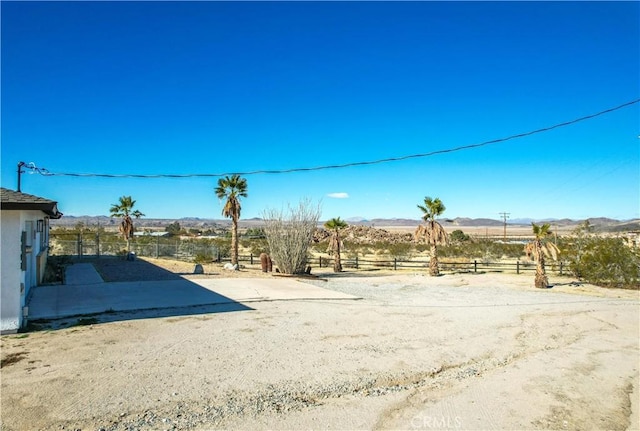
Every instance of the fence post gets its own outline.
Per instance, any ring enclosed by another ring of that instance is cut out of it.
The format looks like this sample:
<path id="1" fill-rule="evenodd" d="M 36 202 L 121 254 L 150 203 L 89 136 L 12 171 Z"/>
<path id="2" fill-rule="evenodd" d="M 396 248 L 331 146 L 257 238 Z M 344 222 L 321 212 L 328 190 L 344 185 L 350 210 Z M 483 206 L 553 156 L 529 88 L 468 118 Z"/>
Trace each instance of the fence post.
<path id="1" fill-rule="evenodd" d="M 477 272 L 477 260 L 474 260 L 474 272 Z"/>
<path id="2" fill-rule="evenodd" d="M 356 254 L 355 261 L 355 269 L 359 269 L 358 257 Z"/>
<path id="3" fill-rule="evenodd" d="M 559 275 L 563 276 L 563 263 L 564 262 L 560 261 L 559 266 Z"/>
<path id="4" fill-rule="evenodd" d="M 394 258 L 394 270 L 397 270 L 397 258 Z"/>
<path id="5" fill-rule="evenodd" d="M 95 236 L 95 239 L 96 255 L 98 259 L 100 256 L 100 234 L 97 232 Z"/>
<path id="6" fill-rule="evenodd" d="M 516 263 L 516 270 L 517 274 L 520 274 L 520 264 L 519 259 Z"/>
<path id="7" fill-rule="evenodd" d="M 77 254 L 78 258 L 81 258 L 82 256 L 82 240 L 81 233 L 78 233 L 77 236 Z"/>
<path id="8" fill-rule="evenodd" d="M 250 263 L 252 266 L 254 262 L 253 261 L 253 255 L 254 254 L 250 253 Z"/>
<path id="9" fill-rule="evenodd" d="M 219 264 L 221 261 L 220 250 L 221 249 L 217 248 L 217 256 L 216 260 Z"/>

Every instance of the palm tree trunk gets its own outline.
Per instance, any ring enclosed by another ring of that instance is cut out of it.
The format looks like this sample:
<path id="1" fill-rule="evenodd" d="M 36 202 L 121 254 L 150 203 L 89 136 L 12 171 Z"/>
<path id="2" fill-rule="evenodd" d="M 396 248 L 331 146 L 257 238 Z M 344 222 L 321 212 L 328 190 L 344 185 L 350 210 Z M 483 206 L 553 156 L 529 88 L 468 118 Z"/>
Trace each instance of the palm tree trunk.
<path id="1" fill-rule="evenodd" d="M 127 236 L 126 239 L 127 248 L 127 252 L 124 258 L 128 261 L 133 260 L 132 258 L 131 249 L 131 237 Z"/>
<path id="2" fill-rule="evenodd" d="M 429 271 L 430 276 L 438 276 L 439 274 L 439 268 L 437 256 L 437 247 L 435 244 L 431 244 L 430 249 Z"/>
<path id="3" fill-rule="evenodd" d="M 535 245 L 537 261 L 535 279 L 534 283 L 536 288 L 540 288 L 544 289 L 548 287 L 548 280 L 545 269 L 545 265 L 544 254 L 542 250 L 542 245 L 540 240 L 536 240 Z"/>
<path id="4" fill-rule="evenodd" d="M 232 235 L 231 239 L 232 245 L 232 249 L 231 264 L 234 265 L 238 264 L 238 253 L 239 255 L 238 246 L 238 218 L 233 216 L 232 221 Z"/>
<path id="5" fill-rule="evenodd" d="M 334 272 L 342 272 L 341 260 L 340 251 L 340 240 L 338 235 L 336 232 L 336 246 L 334 252 Z"/>

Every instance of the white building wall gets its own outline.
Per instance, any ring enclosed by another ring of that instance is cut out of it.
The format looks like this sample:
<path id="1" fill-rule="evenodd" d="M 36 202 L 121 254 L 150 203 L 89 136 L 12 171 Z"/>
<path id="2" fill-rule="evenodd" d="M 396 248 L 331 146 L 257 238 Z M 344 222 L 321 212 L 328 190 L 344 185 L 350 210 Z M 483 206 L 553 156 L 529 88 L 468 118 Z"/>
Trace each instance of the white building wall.
<path id="1" fill-rule="evenodd" d="M 30 288 L 42 281 L 37 278 L 38 256 L 41 252 L 40 243 L 41 232 L 37 232 L 38 220 L 44 220 L 45 214 L 40 211 L 29 211 L 3 210 L 0 215 L 0 333 L 7 333 L 16 332 L 23 324 L 23 308 L 26 303 Z M 29 271 L 22 271 L 21 266 L 21 239 L 22 233 L 28 226 L 27 221 L 32 221 L 33 231 L 30 238 L 32 246 L 32 252 L 27 255 L 29 261 L 27 265 Z M 39 260 L 46 259 L 45 255 Z"/>
<path id="2" fill-rule="evenodd" d="M 24 274 L 21 270 L 21 211 L 2 211 L 0 217 L 0 267 L 1 271 L 0 278 L 0 330 L 4 333 L 17 330 L 20 326 L 22 320 L 21 313 L 22 305 L 21 284 L 23 281 Z"/>

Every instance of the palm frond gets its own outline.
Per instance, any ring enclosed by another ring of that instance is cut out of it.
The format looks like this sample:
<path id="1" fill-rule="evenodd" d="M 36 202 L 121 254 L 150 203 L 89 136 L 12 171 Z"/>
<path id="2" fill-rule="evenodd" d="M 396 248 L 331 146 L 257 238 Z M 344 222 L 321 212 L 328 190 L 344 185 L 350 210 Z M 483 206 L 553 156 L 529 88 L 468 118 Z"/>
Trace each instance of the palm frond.
<path id="1" fill-rule="evenodd" d="M 534 241 L 527 243 L 524 248 L 524 252 L 528 259 L 535 261 L 539 260 L 538 252 L 536 248 L 536 241 L 540 242 L 539 249 L 540 247 L 540 252 L 544 257 L 553 259 L 554 261 L 558 261 L 558 255 L 560 254 L 560 250 L 554 243 L 550 242 L 543 242 L 538 240 L 534 240 Z"/>
<path id="2" fill-rule="evenodd" d="M 324 227 L 330 230 L 339 230 L 347 227 L 349 225 L 344 221 L 339 218 L 341 217 L 336 217 L 338 218 L 333 218 L 329 220 L 328 220 L 324 223 Z"/>
<path id="3" fill-rule="evenodd" d="M 529 260 L 535 260 L 535 254 L 536 256 L 535 250 L 535 246 L 534 242 L 528 242 L 524 247 L 524 252 L 526 256 Z"/>
<path id="4" fill-rule="evenodd" d="M 548 223 L 542 224 L 544 225 L 538 225 L 532 222 L 532 228 L 534 235 L 537 239 L 542 239 L 552 234 L 551 230 L 550 229 L 551 225 Z"/>
<path id="5" fill-rule="evenodd" d="M 423 225 L 418 226 L 414 234 L 414 242 L 420 242 L 422 241 L 428 244 L 442 245 L 446 245 L 448 242 L 448 235 L 445 229 L 439 223 L 434 221 L 431 221 Z"/>
<path id="6" fill-rule="evenodd" d="M 546 258 L 551 258 L 555 261 L 559 260 L 558 259 L 558 256 L 560 252 L 559 248 L 553 243 L 551 242 L 547 242 L 542 245 L 542 250 Z"/>
<path id="7" fill-rule="evenodd" d="M 426 221 L 434 221 L 436 217 L 442 214 L 446 209 L 446 208 L 442 202 L 439 198 L 432 199 L 432 198 L 428 196 L 424 198 L 424 205 L 418 204 L 418 208 L 424 213 L 422 219 Z"/>
<path id="8" fill-rule="evenodd" d="M 119 228 L 120 232 L 126 240 L 132 238 L 135 228 L 131 216 L 139 218 L 145 215 L 138 210 L 132 210 L 136 202 L 131 196 L 121 196 L 119 199 L 117 204 L 112 204 L 110 210 L 110 216 L 115 217 L 122 218 Z"/>
<path id="9" fill-rule="evenodd" d="M 120 233 L 122 234 L 125 240 L 128 239 L 132 238 L 134 233 L 134 226 L 132 220 L 129 216 L 125 216 L 122 220 L 120 225 L 119 228 Z"/>
<path id="10" fill-rule="evenodd" d="M 247 197 L 247 180 L 235 174 L 230 177 L 229 176 L 219 179 L 215 192 L 219 199 L 227 199 L 223 208 L 222 215 L 228 218 L 239 219 L 241 211 L 240 197 Z"/>

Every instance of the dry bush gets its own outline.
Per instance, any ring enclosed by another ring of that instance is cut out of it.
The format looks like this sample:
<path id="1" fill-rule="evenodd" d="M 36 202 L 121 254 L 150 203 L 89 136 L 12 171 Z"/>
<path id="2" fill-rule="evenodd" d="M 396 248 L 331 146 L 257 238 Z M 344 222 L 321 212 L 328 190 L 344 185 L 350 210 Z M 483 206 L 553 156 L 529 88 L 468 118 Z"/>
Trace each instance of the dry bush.
<path id="1" fill-rule="evenodd" d="M 313 206 L 309 200 L 302 200 L 296 208 L 288 207 L 288 211 L 270 209 L 265 211 L 263 217 L 265 224 L 265 233 L 272 259 L 282 273 L 289 274 L 304 274 L 307 264 L 308 250 L 310 245 L 321 214 L 320 205 Z"/>

